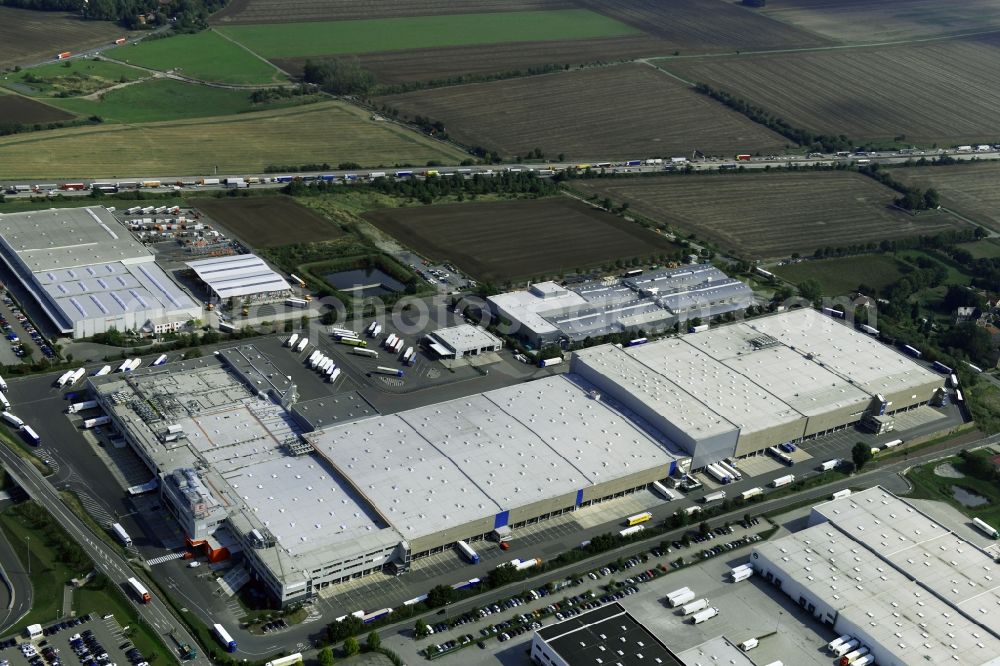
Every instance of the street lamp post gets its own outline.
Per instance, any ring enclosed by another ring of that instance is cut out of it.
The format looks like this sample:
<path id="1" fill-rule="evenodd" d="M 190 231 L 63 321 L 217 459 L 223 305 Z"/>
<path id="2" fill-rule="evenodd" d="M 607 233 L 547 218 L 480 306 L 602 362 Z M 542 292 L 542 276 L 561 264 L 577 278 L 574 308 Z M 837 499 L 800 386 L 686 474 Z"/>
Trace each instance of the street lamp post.
<path id="1" fill-rule="evenodd" d="M 27 553 L 27 572 L 30 577 L 30 568 L 30 536 L 25 536 Z"/>

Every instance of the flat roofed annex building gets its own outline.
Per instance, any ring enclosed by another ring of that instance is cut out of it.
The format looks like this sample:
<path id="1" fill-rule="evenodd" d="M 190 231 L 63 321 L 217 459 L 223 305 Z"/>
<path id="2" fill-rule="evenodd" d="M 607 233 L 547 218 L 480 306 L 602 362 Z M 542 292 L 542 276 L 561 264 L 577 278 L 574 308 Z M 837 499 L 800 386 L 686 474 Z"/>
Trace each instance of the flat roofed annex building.
<path id="1" fill-rule="evenodd" d="M 530 651 L 532 663 L 541 666 L 685 666 L 683 662 L 665 645 L 618 603 L 614 602 L 583 613 L 537 630 L 533 637 Z"/>
<path id="2" fill-rule="evenodd" d="M 153 255 L 126 230 L 109 211 L 102 207 L 83 207 L 0 214 L 0 258 L 31 294 L 59 332 L 76 338 L 87 337 L 112 329 L 156 333 L 178 330 L 185 322 L 200 317 L 201 307 L 156 265 Z"/>
<path id="3" fill-rule="evenodd" d="M 276 302 L 284 299 L 292 294 L 290 285 L 261 258 L 253 254 L 243 254 L 192 261 L 186 264 L 206 286 L 214 302 L 220 302 L 234 306 L 247 304 Z"/>
<path id="4" fill-rule="evenodd" d="M 911 666 L 918 663 L 979 665 L 1000 665 L 1000 582 L 993 557 L 880 486 L 814 506 L 809 527 L 784 538 L 754 546 L 751 561 L 759 576 L 776 585 L 796 603 L 840 635 L 850 635 L 868 648 L 880 666 Z"/>
<path id="5" fill-rule="evenodd" d="M 574 352 L 571 369 L 629 408 L 680 445 L 693 457 L 692 468 L 698 468 L 730 456 L 744 456 L 781 443 L 818 435 L 859 422 L 868 411 L 891 413 L 927 403 L 944 379 L 905 356 L 850 327 L 810 309 L 800 309 L 632 347 L 603 345 Z"/>
<path id="6" fill-rule="evenodd" d="M 428 339 L 430 346 L 440 357 L 459 359 L 468 356 L 475 356 L 490 352 L 499 352 L 503 346 L 503 341 L 491 333 L 480 327 L 469 324 L 461 324 L 456 326 L 439 329 L 429 334 Z"/>

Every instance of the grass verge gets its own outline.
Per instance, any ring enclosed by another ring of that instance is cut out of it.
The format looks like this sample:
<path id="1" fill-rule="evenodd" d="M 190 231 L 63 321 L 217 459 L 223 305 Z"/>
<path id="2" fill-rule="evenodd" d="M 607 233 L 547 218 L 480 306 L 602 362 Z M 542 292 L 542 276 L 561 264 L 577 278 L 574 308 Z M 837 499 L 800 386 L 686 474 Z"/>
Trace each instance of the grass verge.
<path id="1" fill-rule="evenodd" d="M 969 474 L 964 461 L 956 455 L 946 460 L 937 461 L 913 468 L 906 475 L 915 488 L 908 497 L 934 500 L 945 502 L 971 518 L 975 517 L 995 526 L 1000 524 L 1000 485 L 997 481 L 978 478 Z M 952 488 L 956 486 L 985 498 L 987 502 L 979 507 L 970 507 L 963 504 L 954 497 Z M 939 465 L 950 464 L 960 473 L 965 475 L 960 478 L 952 478 L 939 475 L 934 471 Z M 973 455 L 986 456 L 986 452 L 974 452 Z"/>

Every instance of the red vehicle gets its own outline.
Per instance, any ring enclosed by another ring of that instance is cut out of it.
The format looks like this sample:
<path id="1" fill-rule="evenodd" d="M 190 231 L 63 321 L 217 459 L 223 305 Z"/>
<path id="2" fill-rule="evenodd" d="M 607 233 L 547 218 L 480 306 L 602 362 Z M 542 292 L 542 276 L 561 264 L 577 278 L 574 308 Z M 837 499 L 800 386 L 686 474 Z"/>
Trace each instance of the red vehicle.
<path id="1" fill-rule="evenodd" d="M 750 161 L 751 159 L 751 155 L 749 154 L 739 154 L 734 157 L 738 161 Z"/>
<path id="2" fill-rule="evenodd" d="M 82 183 L 65 183 L 60 186 L 60 189 L 65 190 L 83 190 L 87 189 L 86 184 Z"/>
<path id="3" fill-rule="evenodd" d="M 72 54 L 70 51 L 65 51 L 67 52 L 62 52 L 58 54 L 57 55 L 57 60 L 61 60 L 69 58 Z"/>
<path id="4" fill-rule="evenodd" d="M 114 41 L 114 44 L 119 45 L 125 44 L 127 40 L 126 39 L 125 37 L 121 37 L 123 38 L 119 38 Z"/>

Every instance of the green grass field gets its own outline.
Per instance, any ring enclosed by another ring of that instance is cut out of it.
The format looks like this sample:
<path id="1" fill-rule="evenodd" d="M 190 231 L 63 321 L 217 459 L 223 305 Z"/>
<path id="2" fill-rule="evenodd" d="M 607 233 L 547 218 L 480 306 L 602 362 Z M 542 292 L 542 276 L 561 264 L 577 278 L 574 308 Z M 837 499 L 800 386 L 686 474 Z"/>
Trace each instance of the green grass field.
<path id="1" fill-rule="evenodd" d="M 980 241 L 963 243 L 956 246 L 969 252 L 975 259 L 1000 257 L 1000 242 L 996 239 L 985 239 Z"/>
<path id="2" fill-rule="evenodd" d="M 76 96 L 89 94 L 112 86 L 125 81 L 133 81 L 149 76 L 148 72 L 114 62 L 99 60 L 68 60 L 64 63 L 49 63 L 18 72 L 5 74 L 3 78 L 3 85 L 23 94 L 34 96 L 54 97 L 59 94 Z"/>
<path id="3" fill-rule="evenodd" d="M 468 154 L 392 123 L 371 121 L 367 111 L 332 100 L 301 107 L 203 119 L 183 120 L 130 126 L 109 124 L 0 137 L 0 178 L 74 178 L 85 172 L 90 178 L 155 176 L 164 174 L 193 175 L 212 173 L 216 165 L 220 172 L 260 172 L 269 165 L 353 162 L 366 166 L 424 165 L 431 160 L 457 165 Z"/>
<path id="4" fill-rule="evenodd" d="M 100 100 L 82 99 L 54 99 L 48 101 L 55 106 L 84 116 L 99 115 L 106 121 L 126 123 L 139 123 L 238 114 L 251 111 L 286 107 L 297 105 L 299 101 L 294 98 L 278 104 L 255 105 L 250 102 L 250 92 L 219 88 L 187 83 L 170 79 L 160 79 L 153 81 L 146 81 L 114 90 L 104 94 Z"/>
<path id="5" fill-rule="evenodd" d="M 897 261 L 888 255 L 861 255 L 834 259 L 804 261 L 800 263 L 777 267 L 770 270 L 780 277 L 794 284 L 798 284 L 808 279 L 815 279 L 822 285 L 824 294 L 830 296 L 840 296 L 856 289 L 862 283 L 879 290 L 903 276 Z"/>
<path id="6" fill-rule="evenodd" d="M 555 10 L 496 13 L 486 13 L 346 21 L 227 26 L 217 30 L 266 58 L 313 56 L 374 52 L 390 50 L 518 42 L 583 39 L 635 34 L 637 30 L 623 23 L 588 10 Z"/>
<path id="7" fill-rule="evenodd" d="M 199 80 L 237 84 L 261 84 L 278 83 L 287 79 L 271 65 L 212 30 L 206 30 L 195 34 L 187 34 L 141 42 L 137 45 L 126 45 L 107 51 L 105 55 L 118 61 L 162 71 L 177 70 L 177 74 Z"/>
<path id="8" fill-rule="evenodd" d="M 969 517 L 977 517 L 994 526 L 1000 525 L 1000 487 L 996 483 L 972 477 L 968 475 L 957 479 L 939 476 L 933 471 L 937 466 L 949 462 L 959 470 L 963 470 L 961 458 L 955 457 L 937 461 L 912 469 L 906 476 L 914 484 L 914 491 L 908 496 L 913 497 L 943 501 L 951 505 Z M 989 499 L 988 503 L 975 507 L 964 506 L 953 497 L 952 488 L 955 484 Z M 977 455 L 988 455 L 984 452 L 977 452 Z"/>

